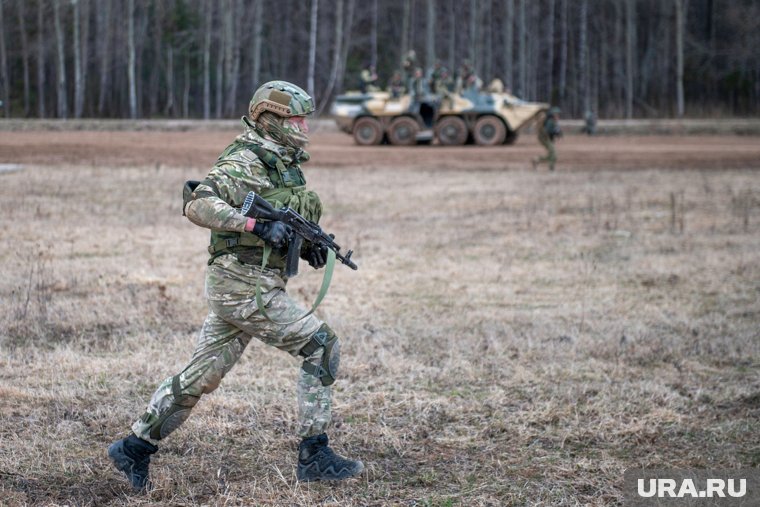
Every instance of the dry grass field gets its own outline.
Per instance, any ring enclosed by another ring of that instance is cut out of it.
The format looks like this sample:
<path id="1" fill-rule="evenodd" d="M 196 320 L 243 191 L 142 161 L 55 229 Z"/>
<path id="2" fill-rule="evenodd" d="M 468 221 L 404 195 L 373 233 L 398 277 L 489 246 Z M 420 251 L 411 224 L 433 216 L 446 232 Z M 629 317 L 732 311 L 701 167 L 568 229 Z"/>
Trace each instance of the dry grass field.
<path id="1" fill-rule="evenodd" d="M 0 140 L 0 162 L 27 161 L 26 170 L 0 175 L 0 489 L 0 505 L 467 505 L 613 505 L 622 503 L 623 471 L 632 467 L 760 467 L 760 161 L 757 138 L 674 138 L 661 142 L 672 156 L 643 155 L 642 144 L 625 138 L 585 140 L 569 136 L 559 148 L 576 157 L 572 166 L 555 173 L 529 171 L 525 160 L 539 151 L 534 139 L 522 139 L 515 148 L 446 150 L 377 148 L 362 157 L 345 136 L 314 136 L 315 157 L 306 174 L 327 205 L 323 225 L 341 245 L 356 249 L 357 272 L 338 265 L 331 290 L 318 313 L 343 337 L 342 375 L 336 384 L 333 441 L 340 453 L 362 458 L 367 468 L 361 479 L 341 484 L 298 484 L 295 479 L 295 382 L 299 361 L 254 342 L 216 392 L 203 398 L 186 424 L 163 443 L 151 466 L 156 489 L 148 495 L 135 495 L 107 460 L 106 445 L 125 434 L 159 381 L 179 371 L 189 358 L 206 311 L 203 290 L 207 234 L 180 216 L 182 181 L 200 176 L 232 135 L 215 133 L 205 145 L 176 143 L 182 134 L 151 134 L 130 146 L 137 161 L 108 160 L 111 145 L 80 148 L 88 156 L 59 158 L 59 148 L 40 132 Z M 292 280 L 289 291 L 308 304 L 316 294 L 320 275 L 304 265 L 304 275 Z M 189 161 L 149 163 L 155 144 L 177 152 L 198 151 Z"/>

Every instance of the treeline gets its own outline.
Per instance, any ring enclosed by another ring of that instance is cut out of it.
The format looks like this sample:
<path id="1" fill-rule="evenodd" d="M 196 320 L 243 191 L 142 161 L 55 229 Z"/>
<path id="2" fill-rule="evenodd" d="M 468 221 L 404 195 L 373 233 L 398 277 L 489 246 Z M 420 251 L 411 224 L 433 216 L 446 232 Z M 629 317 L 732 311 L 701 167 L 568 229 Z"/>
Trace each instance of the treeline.
<path id="1" fill-rule="evenodd" d="M 760 3 L 756 0 L 40 0 L 0 0 L 0 96 L 5 117 L 232 117 L 242 114 L 255 87 L 270 79 L 288 79 L 312 91 L 322 111 L 337 92 L 357 88 L 360 69 L 373 63 L 385 83 L 408 49 L 416 49 L 419 63 L 427 68 L 438 58 L 453 71 L 467 58 L 485 83 L 499 77 L 510 90 L 527 100 L 549 101 L 560 106 L 566 116 L 580 116 L 590 109 L 601 117 L 652 117 L 724 115 L 756 115 L 760 110 Z"/>

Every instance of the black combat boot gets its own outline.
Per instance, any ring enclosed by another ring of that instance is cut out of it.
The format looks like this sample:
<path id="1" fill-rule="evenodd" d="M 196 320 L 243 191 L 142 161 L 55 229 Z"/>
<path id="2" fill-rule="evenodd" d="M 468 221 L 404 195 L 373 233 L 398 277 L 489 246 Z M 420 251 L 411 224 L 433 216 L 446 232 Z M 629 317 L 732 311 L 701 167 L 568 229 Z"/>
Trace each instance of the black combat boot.
<path id="1" fill-rule="evenodd" d="M 158 447 L 140 438 L 131 433 L 129 436 L 115 442 L 108 447 L 108 454 L 117 469 L 125 473 L 135 491 L 144 491 L 150 489 L 149 474 L 149 470 L 150 456 L 158 451 Z"/>
<path id="2" fill-rule="evenodd" d="M 328 445 L 328 437 L 325 433 L 303 439 L 299 446 L 297 477 L 299 481 L 306 482 L 328 480 L 343 480 L 358 475 L 364 470 L 363 462 L 346 459 L 334 453 Z"/>

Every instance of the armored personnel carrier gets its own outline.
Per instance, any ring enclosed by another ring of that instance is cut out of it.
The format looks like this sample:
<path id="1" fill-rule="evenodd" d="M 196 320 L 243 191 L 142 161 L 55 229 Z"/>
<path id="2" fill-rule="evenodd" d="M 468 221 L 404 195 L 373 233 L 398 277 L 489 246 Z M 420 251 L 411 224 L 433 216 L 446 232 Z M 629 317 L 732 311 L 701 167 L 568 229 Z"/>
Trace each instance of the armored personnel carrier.
<path id="1" fill-rule="evenodd" d="M 487 146 L 515 143 L 519 129 L 527 124 L 541 112 L 549 108 L 549 104 L 524 101 L 508 93 L 491 93 L 470 89 L 461 94 L 447 93 L 442 95 L 430 94 L 416 98 L 408 94 L 393 97 L 388 92 L 371 92 L 363 94 L 354 91 L 338 96 L 332 106 L 331 113 L 340 129 L 352 135 L 358 145 L 375 145 L 387 142 L 394 145 L 412 145 L 437 139 L 441 145 L 461 145 L 469 143 Z"/>

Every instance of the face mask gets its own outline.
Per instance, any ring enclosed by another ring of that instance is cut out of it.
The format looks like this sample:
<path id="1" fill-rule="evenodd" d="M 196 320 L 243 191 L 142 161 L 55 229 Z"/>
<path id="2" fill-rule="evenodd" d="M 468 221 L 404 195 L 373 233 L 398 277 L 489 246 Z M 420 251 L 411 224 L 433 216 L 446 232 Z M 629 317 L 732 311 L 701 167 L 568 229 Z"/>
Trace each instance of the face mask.
<path id="1" fill-rule="evenodd" d="M 305 117 L 296 117 L 284 118 L 269 112 L 265 112 L 259 117 L 257 122 L 261 129 L 274 141 L 279 144 L 293 148 L 304 148 L 308 143 L 308 128 Z"/>

